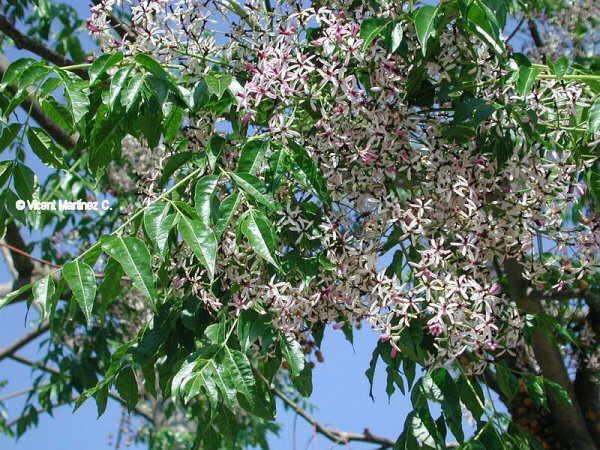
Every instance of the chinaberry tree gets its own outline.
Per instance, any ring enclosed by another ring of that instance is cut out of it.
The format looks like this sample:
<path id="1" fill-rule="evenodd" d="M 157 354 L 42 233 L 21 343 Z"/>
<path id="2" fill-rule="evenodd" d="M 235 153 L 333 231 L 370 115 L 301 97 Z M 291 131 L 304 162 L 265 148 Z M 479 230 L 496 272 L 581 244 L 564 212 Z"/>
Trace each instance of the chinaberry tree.
<path id="1" fill-rule="evenodd" d="M 357 441 L 393 449 L 598 449 L 600 440 L 600 275 L 598 268 L 600 237 L 600 60 L 598 56 L 600 5 L 592 0 L 515 0 L 371 1 L 94 0 L 87 14 L 60 0 L 3 0 L 0 27 L 2 49 L 21 48 L 20 58 L 1 58 L 0 113 L 0 245 L 14 280 L 1 288 L 2 309 L 22 301 L 37 311 L 35 328 L 0 351 L 0 357 L 35 367 L 31 390 L 20 417 L 0 418 L 0 430 L 18 437 L 58 405 L 95 401 L 101 415 L 112 398 L 140 420 L 134 434 L 152 449 L 231 449 L 263 445 L 274 424 L 277 397 L 336 445 Z M 388 396 L 399 390 L 413 406 L 396 436 L 383 437 L 326 427 L 300 406 L 312 392 L 312 368 L 323 360 L 322 336 L 328 324 L 351 336 L 356 325 L 369 326 L 380 336 L 365 376 L 372 382 L 377 364 L 385 367 Z M 113 209 L 96 211 L 36 211 L 33 201 L 109 199 Z M 44 335 L 42 360 L 29 361 L 19 350 Z M 50 174 L 39 177 L 30 166 L 37 157 Z"/>

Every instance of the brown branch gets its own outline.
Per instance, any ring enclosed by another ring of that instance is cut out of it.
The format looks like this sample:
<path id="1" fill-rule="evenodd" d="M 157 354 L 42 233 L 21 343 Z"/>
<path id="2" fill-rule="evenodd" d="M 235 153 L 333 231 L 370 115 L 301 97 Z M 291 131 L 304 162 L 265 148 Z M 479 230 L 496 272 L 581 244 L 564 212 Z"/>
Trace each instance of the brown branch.
<path id="1" fill-rule="evenodd" d="M 9 356 L 9 358 L 15 361 L 28 366 L 33 367 L 48 373 L 61 376 L 61 372 L 57 369 L 37 362 L 16 353 L 14 353 Z M 153 422 L 151 415 L 144 411 L 140 407 L 136 407 L 131 411 L 151 423 Z M 109 391 L 108 396 L 122 405 L 127 407 L 127 402 L 120 397 L 116 394 Z"/>
<path id="2" fill-rule="evenodd" d="M 37 329 L 33 330 L 11 344 L 1 349 L 0 350 L 0 361 L 8 357 L 10 357 L 16 352 L 49 330 L 49 326 L 48 322 L 44 322 L 46 323 L 41 324 Z"/>
<path id="3" fill-rule="evenodd" d="M 530 33 L 535 44 L 537 48 L 542 48 L 544 47 L 544 43 L 539 32 L 537 25 L 534 19 L 530 18 L 527 22 Z"/>
<path id="4" fill-rule="evenodd" d="M 17 48 L 27 50 L 39 56 L 43 59 L 52 63 L 60 67 L 63 66 L 70 66 L 74 64 L 70 59 L 54 51 L 47 47 L 41 42 L 31 38 L 23 34 L 10 22 L 6 16 L 0 14 L 0 31 L 10 38 L 11 38 Z M 85 79 L 88 79 L 88 75 L 86 71 L 82 70 L 74 70 L 78 75 Z"/>
<path id="5" fill-rule="evenodd" d="M 390 448 L 394 446 L 395 442 L 386 438 L 374 435 L 366 428 L 363 433 L 358 433 L 348 432 L 324 426 L 320 423 L 298 404 L 291 399 L 284 393 L 276 387 L 269 383 L 262 373 L 255 371 L 259 378 L 268 385 L 271 391 L 308 423 L 314 427 L 315 431 L 329 439 L 329 440 L 338 444 L 346 444 L 352 441 L 370 443 L 379 445 L 381 449 Z"/>
<path id="6" fill-rule="evenodd" d="M 524 23 L 526 19 L 524 16 L 519 22 L 515 28 L 507 38 L 505 42 L 508 43 L 511 41 L 521 28 Z"/>
<path id="7" fill-rule="evenodd" d="M 30 277 L 34 270 L 34 266 L 31 260 L 24 251 L 26 247 L 25 243 L 17 227 L 13 222 L 9 222 L 6 227 L 5 239 L 6 243 L 4 244 L 11 252 L 12 259 L 16 270 L 21 278 L 25 278 Z"/>
<path id="8" fill-rule="evenodd" d="M 29 259 L 29 260 L 37 262 L 57 269 L 61 268 L 61 266 L 46 260 L 38 258 L 18 248 L 6 243 L 0 242 L 0 246 L 3 247 L 8 248 L 11 252 L 16 253 Z"/>
<path id="9" fill-rule="evenodd" d="M 559 384 L 568 393 L 571 400 L 569 404 L 560 398 L 553 392 L 548 392 L 548 402 L 551 416 L 559 437 L 564 448 L 577 448 L 581 450 L 598 450 L 588 429 L 572 384 L 559 349 L 545 334 L 539 327 L 534 332 L 530 342 L 543 376 L 548 379 Z M 522 311 L 529 314 L 540 315 L 544 313 L 541 303 L 530 295 L 532 291 L 530 284 L 522 275 L 524 269 L 518 261 L 508 258 L 503 265 L 507 276 L 513 299 Z"/>
<path id="10" fill-rule="evenodd" d="M 578 360 L 578 367 L 574 384 L 575 392 L 582 409 L 588 428 L 596 441 L 600 443 L 600 385 L 598 382 L 598 375 L 596 370 L 587 367 L 587 363 L 584 359 L 587 353 L 584 349 L 583 351 L 579 351 Z M 592 345 L 592 350 L 597 347 L 600 341 L 600 297 L 588 291 L 587 291 L 583 297 L 585 299 L 589 309 L 586 319 L 594 334 Z"/>

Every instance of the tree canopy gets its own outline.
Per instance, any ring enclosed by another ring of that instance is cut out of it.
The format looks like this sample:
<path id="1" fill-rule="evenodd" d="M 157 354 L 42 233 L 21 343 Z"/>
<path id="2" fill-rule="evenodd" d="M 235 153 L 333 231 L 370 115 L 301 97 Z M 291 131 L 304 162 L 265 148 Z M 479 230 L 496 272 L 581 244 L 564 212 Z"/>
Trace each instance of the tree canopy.
<path id="1" fill-rule="evenodd" d="M 600 270 L 600 59 L 598 55 L 600 5 L 591 0 L 446 0 L 435 3 L 376 0 L 367 1 L 93 0 L 87 17 L 67 2 L 48 0 L 4 0 L 0 44 L 12 61 L 2 56 L 0 94 L 0 245 L 14 280 L 0 288 L 0 309 L 22 301 L 37 312 L 35 329 L 0 351 L 0 356 L 36 367 L 33 385 L 22 414 L 14 420 L 0 417 L 0 431 L 19 437 L 58 405 L 95 401 L 102 416 L 111 397 L 144 422 L 136 436 L 151 449 L 232 449 L 267 446 L 267 435 L 275 431 L 276 398 L 293 409 L 335 445 L 358 441 L 393 449 L 597 449 L 600 441 Z M 325 427 L 302 406 L 313 390 L 312 369 L 323 360 L 322 337 L 327 325 L 342 330 L 350 341 L 356 326 L 370 326 L 379 337 L 369 368 L 357 367 L 372 383 L 378 363 L 386 367 L 387 395 L 406 395 L 413 406 L 397 436 L 383 437 Z M 21 348 L 45 333 L 43 360 L 32 362 L 18 353 Z"/>

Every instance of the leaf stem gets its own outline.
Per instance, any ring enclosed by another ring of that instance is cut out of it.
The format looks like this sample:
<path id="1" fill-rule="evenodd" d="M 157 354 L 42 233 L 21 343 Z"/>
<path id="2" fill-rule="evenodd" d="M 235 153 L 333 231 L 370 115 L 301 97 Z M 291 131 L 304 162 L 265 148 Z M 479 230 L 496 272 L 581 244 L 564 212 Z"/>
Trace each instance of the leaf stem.
<path id="1" fill-rule="evenodd" d="M 577 80 L 586 81 L 600 81 L 600 75 L 584 74 L 576 74 L 564 75 L 560 76 L 548 74 L 541 74 L 536 78 L 540 79 L 559 80 L 572 80 L 579 81 Z"/>
<path id="2" fill-rule="evenodd" d="M 61 66 L 60 69 L 68 71 L 74 71 L 80 69 L 85 69 L 90 67 L 93 65 L 90 63 L 80 63 L 82 64 L 77 64 L 65 66 Z"/>

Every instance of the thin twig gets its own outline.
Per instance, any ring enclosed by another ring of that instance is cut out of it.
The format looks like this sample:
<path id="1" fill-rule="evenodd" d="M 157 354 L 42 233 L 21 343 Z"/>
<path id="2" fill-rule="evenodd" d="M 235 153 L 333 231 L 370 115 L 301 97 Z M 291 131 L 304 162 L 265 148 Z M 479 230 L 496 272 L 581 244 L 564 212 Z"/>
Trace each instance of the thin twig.
<path id="1" fill-rule="evenodd" d="M 338 444 L 346 444 L 352 441 L 376 444 L 380 445 L 382 449 L 393 447 L 396 443 L 392 440 L 374 435 L 367 429 L 362 433 L 358 433 L 348 432 L 324 426 L 315 419 L 305 410 L 280 390 L 269 382 L 259 371 L 256 371 L 258 377 L 270 387 L 271 391 L 308 423 L 320 434 L 326 437 L 331 441 Z"/>
<path id="2" fill-rule="evenodd" d="M 46 260 L 38 258 L 16 247 L 6 243 L 0 241 L 0 247 L 3 247 L 28 258 L 33 261 L 55 268 L 59 268 L 62 267 L 58 265 Z"/>
<path id="3" fill-rule="evenodd" d="M 45 372 L 56 375 L 61 375 L 61 372 L 57 369 L 37 362 L 16 353 L 9 355 L 9 358 L 15 361 L 28 366 L 37 368 Z M 138 407 L 137 407 L 132 410 L 132 412 L 141 417 L 147 420 L 148 422 L 153 423 L 152 417 L 147 413 L 143 411 Z M 127 402 L 120 397 L 116 394 L 109 391 L 108 396 L 122 405 L 127 407 Z"/>
<path id="4" fill-rule="evenodd" d="M 510 40 L 514 38 L 514 37 L 521 28 L 524 23 L 526 19 L 524 16 L 520 21 L 515 28 L 507 38 L 506 41 L 506 43 L 510 42 Z"/>
<path id="5" fill-rule="evenodd" d="M 60 269 L 63 267 L 61 266 L 46 260 L 38 258 L 32 255 L 9 244 L 0 241 L 0 247 L 4 247 L 9 249 L 14 252 L 26 257 L 32 260 L 41 264 L 47 265 L 55 269 Z M 101 272 L 95 272 L 95 278 L 101 278 L 105 277 L 105 273 Z M 126 281 L 130 281 L 129 277 L 123 276 L 120 280 Z"/>
<path id="6" fill-rule="evenodd" d="M 11 344 L 4 348 L 0 349 L 0 361 L 8 357 L 11 357 L 13 354 L 44 333 L 49 330 L 49 322 L 44 322 L 36 329 L 28 333 Z"/>
<path id="7" fill-rule="evenodd" d="M 6 16 L 0 14 L 0 31 L 11 38 L 17 48 L 27 50 L 58 66 L 68 66 L 73 65 L 72 61 L 66 57 L 54 51 L 47 47 L 41 42 L 31 38 L 23 34 L 10 22 Z M 76 73 L 84 79 L 88 78 L 87 72 L 82 70 L 77 70 Z"/>

